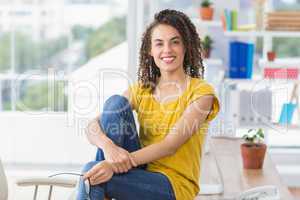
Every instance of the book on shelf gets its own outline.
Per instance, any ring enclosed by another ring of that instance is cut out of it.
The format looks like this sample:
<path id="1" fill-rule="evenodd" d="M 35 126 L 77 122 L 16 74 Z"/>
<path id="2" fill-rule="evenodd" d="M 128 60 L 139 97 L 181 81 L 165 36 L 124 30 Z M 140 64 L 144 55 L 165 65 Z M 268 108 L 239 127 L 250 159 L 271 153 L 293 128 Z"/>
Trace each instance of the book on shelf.
<path id="1" fill-rule="evenodd" d="M 272 120 L 272 91 L 268 88 L 256 91 L 246 90 L 240 90 L 237 88 L 227 88 L 229 89 L 225 94 L 225 116 L 227 121 L 231 121 L 234 126 L 248 126 L 257 125 L 270 124 Z"/>
<path id="2" fill-rule="evenodd" d="M 238 25 L 238 12 L 239 11 L 235 10 L 224 9 L 223 14 L 221 16 L 221 20 L 223 25 L 223 29 L 228 31 L 237 31 Z"/>
<path id="3" fill-rule="evenodd" d="M 264 70 L 264 78 L 275 79 L 286 79 L 297 80 L 299 76 L 299 68 L 283 68 L 285 67 L 280 68 L 276 67 L 277 68 L 271 67 L 265 67 Z"/>
<path id="4" fill-rule="evenodd" d="M 256 24 L 245 24 L 243 25 L 238 25 L 237 30 L 238 31 L 252 31 L 256 29 Z"/>
<path id="5" fill-rule="evenodd" d="M 288 124 L 289 126 L 292 123 L 293 115 L 297 107 L 297 104 L 291 103 L 285 103 L 282 107 L 282 109 L 279 120 L 279 124 L 284 125 Z"/>
<path id="6" fill-rule="evenodd" d="M 239 99 L 240 101 L 239 94 L 240 96 L 240 92 L 238 89 L 234 88 L 229 88 L 229 89 L 225 94 L 225 104 L 224 111 L 225 109 L 224 115 L 225 113 L 225 119 L 230 122 L 233 126 L 234 127 L 238 125 L 239 124 L 240 114 L 240 109 L 238 105 L 240 104 Z"/>
<path id="7" fill-rule="evenodd" d="M 240 115 L 239 121 L 239 125 L 241 126 L 245 126 L 251 124 L 253 124 L 254 120 L 254 119 L 251 115 L 251 95 L 250 91 L 245 90 L 241 90 L 239 94 L 239 117 Z"/>
<path id="8" fill-rule="evenodd" d="M 232 10 L 231 13 L 230 17 L 231 15 L 231 23 L 232 27 L 231 27 L 233 31 L 237 31 L 238 25 L 238 15 L 237 10 Z"/>
<path id="9" fill-rule="evenodd" d="M 266 30 L 283 31 L 300 31 L 300 12 L 298 11 L 276 11 L 274 12 L 270 12 L 266 14 Z"/>
<path id="10" fill-rule="evenodd" d="M 253 110 L 253 114 L 255 119 L 255 123 L 258 124 L 267 124 L 271 123 L 272 119 L 272 92 L 270 89 L 266 88 L 264 89 L 253 92 L 252 99 Z"/>
<path id="11" fill-rule="evenodd" d="M 248 31 L 255 30 L 256 26 L 255 24 L 247 24 L 239 25 L 238 22 L 238 12 L 239 11 L 235 10 L 224 9 L 222 14 L 221 16 L 221 20 L 224 32 L 225 31 Z"/>
<path id="12" fill-rule="evenodd" d="M 239 67 L 238 60 L 240 56 L 239 53 L 240 53 L 240 49 L 237 41 L 233 41 L 232 43 L 231 41 L 229 48 L 230 48 L 229 52 L 230 54 L 229 59 L 229 77 L 232 78 L 239 78 Z"/>
<path id="13" fill-rule="evenodd" d="M 234 42 L 230 42 L 229 48 L 229 77 L 232 78 L 243 78 L 250 79 L 252 76 L 253 66 L 254 48 L 254 44 L 250 43 L 246 43 L 237 41 L 232 41 Z"/>

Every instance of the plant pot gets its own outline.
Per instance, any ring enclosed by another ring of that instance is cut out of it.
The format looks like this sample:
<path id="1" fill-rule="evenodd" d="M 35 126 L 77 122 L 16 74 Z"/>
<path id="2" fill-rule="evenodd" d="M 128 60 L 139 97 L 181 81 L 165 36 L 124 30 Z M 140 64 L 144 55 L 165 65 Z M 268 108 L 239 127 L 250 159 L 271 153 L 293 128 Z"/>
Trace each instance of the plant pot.
<path id="1" fill-rule="evenodd" d="M 242 156 L 243 164 L 244 169 L 261 169 L 263 166 L 264 159 L 266 151 L 266 145 L 262 143 L 254 143 L 256 144 L 250 143 L 244 143 L 242 144 L 241 145 L 241 152 Z"/>
<path id="2" fill-rule="evenodd" d="M 200 15 L 203 21 L 204 20 L 208 20 L 208 21 L 212 20 L 214 11 L 215 10 L 211 7 L 201 7 L 200 10 Z"/>
<path id="3" fill-rule="evenodd" d="M 202 56 L 204 58 L 209 58 L 210 57 L 211 49 L 203 49 Z"/>
<path id="4" fill-rule="evenodd" d="M 272 51 L 268 52 L 267 53 L 267 57 L 268 61 L 273 62 L 274 61 L 276 57 L 276 53 Z"/>

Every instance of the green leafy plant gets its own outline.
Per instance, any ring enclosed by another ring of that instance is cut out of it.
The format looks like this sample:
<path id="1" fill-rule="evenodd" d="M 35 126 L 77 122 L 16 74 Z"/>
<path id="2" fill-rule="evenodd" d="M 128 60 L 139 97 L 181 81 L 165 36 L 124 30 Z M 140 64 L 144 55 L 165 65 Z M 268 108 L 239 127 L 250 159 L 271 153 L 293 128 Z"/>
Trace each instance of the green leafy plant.
<path id="1" fill-rule="evenodd" d="M 264 133 L 262 129 L 263 128 L 259 128 L 258 130 L 253 129 L 249 129 L 247 134 L 245 134 L 242 138 L 248 143 L 262 143 L 264 139 Z"/>
<path id="2" fill-rule="evenodd" d="M 209 0 L 203 0 L 201 3 L 201 7 L 210 7 L 212 4 L 213 3 Z"/>
<path id="3" fill-rule="evenodd" d="M 207 36 L 205 36 L 203 40 L 201 42 L 202 48 L 205 50 L 211 49 L 212 48 L 213 40 L 212 41 L 211 37 Z"/>

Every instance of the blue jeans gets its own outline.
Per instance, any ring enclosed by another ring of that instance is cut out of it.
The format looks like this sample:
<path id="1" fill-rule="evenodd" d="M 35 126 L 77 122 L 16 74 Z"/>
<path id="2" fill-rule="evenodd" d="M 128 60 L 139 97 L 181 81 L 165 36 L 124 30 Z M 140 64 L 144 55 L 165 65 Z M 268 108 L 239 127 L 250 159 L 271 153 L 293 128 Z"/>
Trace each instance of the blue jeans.
<path id="1" fill-rule="evenodd" d="M 126 173 L 120 174 L 114 174 L 112 178 L 108 182 L 93 186 L 91 186 L 91 191 L 90 196 L 91 200 L 103 200 L 105 196 L 109 198 L 113 198 L 119 200 L 175 200 L 175 196 L 171 185 L 167 177 L 160 173 L 150 172 L 146 170 L 145 165 L 137 168 L 133 168 Z M 140 145 L 132 110 L 128 101 L 125 97 L 118 95 L 114 95 L 107 100 L 104 105 L 103 111 L 101 115 L 99 123 L 103 131 L 114 143 L 130 152 L 136 151 L 141 148 Z M 96 164 L 105 159 L 102 149 L 98 149 L 96 157 L 96 161 L 90 162 L 85 165 L 83 169 L 83 174 L 89 170 Z M 86 199 L 85 188 L 83 181 L 80 181 L 79 186 L 77 200 L 82 200 Z"/>

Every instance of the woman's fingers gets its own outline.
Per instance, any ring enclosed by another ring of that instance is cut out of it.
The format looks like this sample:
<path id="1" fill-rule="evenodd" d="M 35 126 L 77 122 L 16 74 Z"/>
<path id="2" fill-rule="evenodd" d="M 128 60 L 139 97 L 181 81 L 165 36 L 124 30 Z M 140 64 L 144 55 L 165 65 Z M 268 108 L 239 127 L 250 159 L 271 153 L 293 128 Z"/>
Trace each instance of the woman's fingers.
<path id="1" fill-rule="evenodd" d="M 113 164 L 111 164 L 112 168 L 114 173 L 119 173 L 119 171 L 117 167 Z"/>
<path id="2" fill-rule="evenodd" d="M 92 185 L 99 184 L 99 182 L 104 175 L 105 175 L 105 171 L 101 169 L 97 172 L 97 173 L 90 177 L 90 180 Z"/>
<path id="3" fill-rule="evenodd" d="M 106 182 L 111 178 L 113 174 L 113 170 L 111 164 L 105 161 L 102 161 L 99 165 L 97 169 L 97 172 L 92 176 L 90 178 L 91 185 L 94 185 L 99 184 L 105 182 Z"/>
<path id="4" fill-rule="evenodd" d="M 130 159 L 127 151 L 125 155 L 123 155 L 122 159 L 122 163 L 124 171 L 125 172 L 126 172 L 133 167 L 131 166 L 130 162 Z"/>
<path id="5" fill-rule="evenodd" d="M 106 182 L 110 180 L 113 175 L 113 171 L 111 166 L 112 165 L 105 161 L 104 160 L 101 166 L 101 170 L 95 175 L 95 179 L 93 180 L 94 184 L 98 184 Z"/>
<path id="6" fill-rule="evenodd" d="M 130 162 L 133 167 L 137 167 L 138 166 L 134 159 L 131 155 L 130 153 L 129 156 Z"/>
<path id="7" fill-rule="evenodd" d="M 128 152 L 126 150 L 120 149 L 120 150 L 116 156 L 113 163 L 118 169 L 118 172 L 121 173 L 127 172 L 130 168 L 131 170 L 130 158 L 129 160 Z"/>
<path id="8" fill-rule="evenodd" d="M 84 174 L 83 178 L 85 179 L 90 178 L 95 175 L 98 171 L 98 164 L 97 164 L 94 166 L 88 171 Z"/>
<path id="9" fill-rule="evenodd" d="M 114 166 L 113 168 L 114 172 L 119 173 L 124 173 L 129 171 L 132 167 L 136 167 L 137 166 L 133 159 L 131 157 L 130 153 L 124 149 L 115 145 L 114 145 L 110 147 L 111 148 L 106 150 L 105 153 L 106 160 Z"/>

